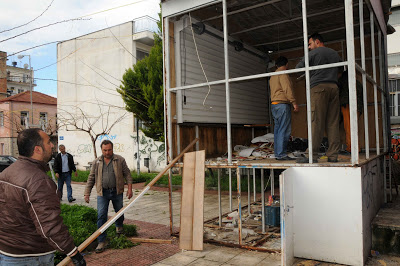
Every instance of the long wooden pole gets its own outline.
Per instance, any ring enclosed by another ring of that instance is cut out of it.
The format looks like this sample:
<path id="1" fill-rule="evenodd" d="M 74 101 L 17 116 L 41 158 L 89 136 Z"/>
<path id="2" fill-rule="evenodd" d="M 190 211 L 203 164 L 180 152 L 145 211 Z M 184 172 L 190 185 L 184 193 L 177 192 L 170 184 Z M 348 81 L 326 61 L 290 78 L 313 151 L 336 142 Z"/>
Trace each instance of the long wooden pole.
<path id="1" fill-rule="evenodd" d="M 82 251 L 99 236 L 104 232 L 121 216 L 141 197 L 169 170 L 192 146 L 200 139 L 196 138 L 173 160 L 139 193 L 136 197 L 130 200 L 130 202 L 119 211 L 88 238 L 78 247 L 78 251 Z M 64 260 L 59 263 L 58 266 L 62 266 L 66 265 L 72 260 L 67 256 Z"/>

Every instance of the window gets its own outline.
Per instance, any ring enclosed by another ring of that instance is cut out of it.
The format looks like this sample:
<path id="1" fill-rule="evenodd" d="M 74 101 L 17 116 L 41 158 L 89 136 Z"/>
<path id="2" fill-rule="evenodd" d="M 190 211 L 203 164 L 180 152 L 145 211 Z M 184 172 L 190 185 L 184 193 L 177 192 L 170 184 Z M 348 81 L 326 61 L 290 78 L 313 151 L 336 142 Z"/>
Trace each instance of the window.
<path id="1" fill-rule="evenodd" d="M 29 116 L 29 112 L 25 111 L 21 111 L 21 125 L 23 126 L 27 126 L 28 124 Z"/>
<path id="2" fill-rule="evenodd" d="M 47 113 L 43 112 L 41 112 L 40 115 L 39 120 L 39 124 L 42 129 L 43 129 L 44 131 L 47 126 L 47 121 L 48 123 L 47 117 Z"/>
<path id="3" fill-rule="evenodd" d="M 136 52 L 136 60 L 139 61 L 143 59 L 149 55 L 149 53 L 144 51 L 138 50 Z"/>
<path id="4" fill-rule="evenodd" d="M 389 84 L 390 102 L 389 108 L 390 110 L 390 116 L 400 116 L 400 79 L 395 79 L 393 80 L 389 80 Z"/>
<path id="5" fill-rule="evenodd" d="M 22 89 L 18 89 L 18 93 L 21 93 L 25 91 Z"/>
<path id="6" fill-rule="evenodd" d="M 4 113 L 2 110 L 0 113 L 0 126 L 3 127 L 4 125 Z"/>

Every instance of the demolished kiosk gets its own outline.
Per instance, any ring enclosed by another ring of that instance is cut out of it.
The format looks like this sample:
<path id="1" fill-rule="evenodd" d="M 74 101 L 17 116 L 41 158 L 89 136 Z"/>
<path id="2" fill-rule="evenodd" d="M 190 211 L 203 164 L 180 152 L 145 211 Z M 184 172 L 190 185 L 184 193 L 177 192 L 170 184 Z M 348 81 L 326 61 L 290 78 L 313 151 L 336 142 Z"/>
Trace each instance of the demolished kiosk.
<path id="1" fill-rule="evenodd" d="M 283 265 L 292 265 L 294 257 L 306 258 L 352 265 L 364 265 L 372 245 L 371 222 L 383 203 L 391 199 L 391 190 L 384 189 L 391 186 L 390 161 L 388 156 L 390 135 L 388 107 L 386 39 L 390 0 L 375 1 L 269 0 L 194 1 L 178 0 L 163 0 L 162 7 L 164 38 L 165 112 L 166 142 L 169 162 L 192 140 L 198 137 L 199 141 L 195 150 L 206 150 L 206 168 L 217 168 L 220 177 L 220 169 L 236 169 L 238 181 L 243 174 L 248 177 L 252 174 L 254 183 L 256 169 L 270 169 L 273 176 L 273 169 L 286 169 L 280 176 L 280 190 L 282 258 Z M 289 73 L 294 85 L 296 97 L 301 107 L 299 113 L 292 115 L 292 136 L 311 140 L 310 71 L 324 68 L 339 67 L 348 69 L 351 133 L 351 156 L 340 157 L 338 163 L 330 163 L 324 160 L 312 164 L 312 153 L 308 154 L 310 164 L 299 164 L 267 158 L 253 158 L 249 160 L 233 156 L 232 147 L 250 142 L 253 138 L 273 131 L 269 102 L 268 78 L 276 74 L 271 67 L 275 59 L 282 54 L 289 59 L 289 69 L 278 73 Z M 293 69 L 302 57 L 308 58 L 308 36 L 316 31 L 324 36 L 326 46 L 336 50 L 343 62 L 310 67 L 307 60 L 304 68 Z M 357 113 L 356 79 L 363 85 L 363 108 L 361 117 Z M 261 188 L 265 178 L 261 170 Z M 274 194 L 273 177 L 270 192 Z M 264 190 L 262 190 L 262 205 L 264 205 Z"/>

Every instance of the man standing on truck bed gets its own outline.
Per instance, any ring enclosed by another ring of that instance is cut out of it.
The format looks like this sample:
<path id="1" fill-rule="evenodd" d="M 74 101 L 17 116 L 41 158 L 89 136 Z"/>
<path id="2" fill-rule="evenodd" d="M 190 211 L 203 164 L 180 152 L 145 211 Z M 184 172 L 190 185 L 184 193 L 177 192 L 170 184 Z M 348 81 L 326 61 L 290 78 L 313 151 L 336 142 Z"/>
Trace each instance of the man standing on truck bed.
<path id="1" fill-rule="evenodd" d="M 312 129 L 312 134 L 313 162 L 317 162 L 318 153 L 325 130 L 327 134 L 329 147 L 327 152 L 328 162 L 337 162 L 340 145 L 339 122 L 340 110 L 338 82 L 338 67 L 332 67 L 328 68 L 315 70 L 310 71 L 310 77 L 312 121 L 311 123 Z M 341 59 L 336 51 L 330 48 L 325 47 L 323 38 L 320 34 L 316 33 L 309 37 L 308 43 L 309 53 L 309 67 L 340 62 Z M 308 163 L 309 159 L 305 157 L 297 159 L 297 163 Z M 305 59 L 303 58 L 296 66 L 296 68 L 301 68 L 305 66 Z"/>
<path id="2" fill-rule="evenodd" d="M 294 158 L 289 157 L 287 154 L 287 146 L 291 132 L 291 105 L 293 105 L 295 113 L 299 110 L 293 93 L 293 86 L 288 74 L 274 75 L 270 79 L 271 101 L 271 110 L 274 121 L 274 151 L 276 160 L 294 160 Z M 277 66 L 276 72 L 283 71 L 288 69 L 288 59 L 280 55 L 275 62 L 276 68 Z"/>

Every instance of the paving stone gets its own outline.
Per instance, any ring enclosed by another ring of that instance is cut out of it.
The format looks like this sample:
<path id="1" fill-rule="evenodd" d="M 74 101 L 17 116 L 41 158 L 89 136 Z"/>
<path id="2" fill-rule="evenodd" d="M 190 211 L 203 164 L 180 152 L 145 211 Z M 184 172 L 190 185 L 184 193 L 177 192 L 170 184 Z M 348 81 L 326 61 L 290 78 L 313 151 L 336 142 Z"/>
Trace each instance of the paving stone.
<path id="1" fill-rule="evenodd" d="M 220 247 L 216 249 L 207 254 L 204 258 L 205 259 L 213 261 L 222 262 L 226 262 L 239 254 L 244 252 L 244 250 L 237 249 L 224 247 Z"/>
<path id="2" fill-rule="evenodd" d="M 252 256 L 249 253 L 245 252 L 234 257 L 227 262 L 228 263 L 232 265 L 244 265 L 248 266 L 257 265 L 264 259 L 258 257 Z"/>
<path id="3" fill-rule="evenodd" d="M 188 265 L 204 266 L 216 266 L 221 265 L 221 262 L 212 261 L 201 258 L 198 258 L 198 259 Z"/>
<path id="4" fill-rule="evenodd" d="M 188 265 L 192 262 L 196 260 L 197 258 L 189 256 L 186 256 L 181 253 L 177 254 L 176 254 L 168 258 L 161 261 L 161 263 L 169 265 L 177 266 L 181 266 Z"/>
<path id="5" fill-rule="evenodd" d="M 209 244 L 204 244 L 203 249 L 203 251 L 184 251 L 183 254 L 187 256 L 195 257 L 200 258 L 205 257 L 205 255 L 218 248 L 216 246 Z"/>

